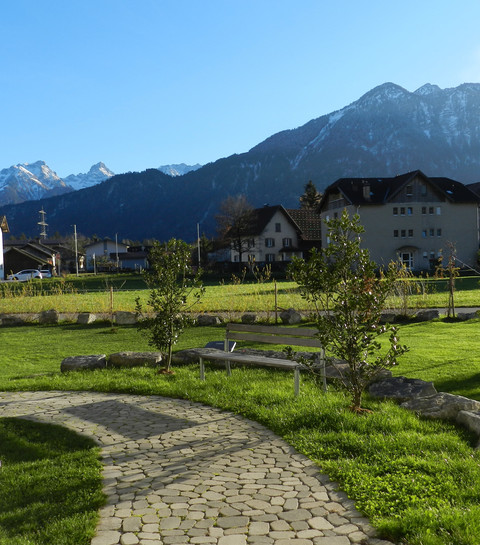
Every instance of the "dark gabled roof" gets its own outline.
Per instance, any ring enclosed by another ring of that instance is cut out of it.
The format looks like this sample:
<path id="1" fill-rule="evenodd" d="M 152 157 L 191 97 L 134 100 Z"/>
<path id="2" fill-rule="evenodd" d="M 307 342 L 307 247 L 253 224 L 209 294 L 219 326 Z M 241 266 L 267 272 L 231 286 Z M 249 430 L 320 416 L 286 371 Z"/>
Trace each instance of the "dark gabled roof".
<path id="1" fill-rule="evenodd" d="M 315 210 L 303 209 L 287 209 L 286 211 L 298 226 L 303 240 L 317 241 L 321 240 L 321 217 Z"/>
<path id="2" fill-rule="evenodd" d="M 392 177 L 384 178 L 342 178 L 327 187 L 324 194 L 319 207 L 321 208 L 327 197 L 332 192 L 339 191 L 350 204 L 357 205 L 380 205 L 388 202 L 411 181 L 416 177 L 421 177 L 448 200 L 457 203 L 480 202 L 480 197 L 463 184 L 448 178 L 442 177 L 428 177 L 419 170 Z"/>
<path id="3" fill-rule="evenodd" d="M 6 253 L 11 252 L 20 254 L 38 262 L 45 264 L 51 264 L 52 260 L 52 253 L 48 254 L 41 252 L 33 251 L 33 248 L 27 245 L 21 248 L 17 247 L 11 247 L 7 249 Z"/>
<path id="4" fill-rule="evenodd" d="M 5 246 L 6 251 L 13 250 L 20 252 L 25 255 L 36 256 L 43 256 L 47 258 L 51 258 L 53 252 L 49 249 L 38 244 L 34 242 L 30 242 L 14 243 L 8 242 Z"/>
<path id="5" fill-rule="evenodd" d="M 264 230 L 275 214 L 276 212 L 280 211 L 292 225 L 296 230 L 300 230 L 298 226 L 282 205 L 268 206 L 264 206 L 264 207 L 252 210 L 251 227 L 242 236 L 256 236 L 261 234 Z"/>

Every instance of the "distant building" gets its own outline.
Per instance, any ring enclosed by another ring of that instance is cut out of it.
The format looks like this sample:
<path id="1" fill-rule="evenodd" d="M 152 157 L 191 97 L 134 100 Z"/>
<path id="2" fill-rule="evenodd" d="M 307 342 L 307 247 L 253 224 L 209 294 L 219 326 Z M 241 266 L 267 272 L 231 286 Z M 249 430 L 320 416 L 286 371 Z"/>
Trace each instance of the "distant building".
<path id="1" fill-rule="evenodd" d="M 245 241 L 245 250 L 242 254 L 242 262 L 262 264 L 285 264 L 291 261 L 293 256 L 304 257 L 313 245 L 320 246 L 320 216 L 316 212 L 308 210 L 287 210 L 281 205 L 275 206 L 264 206 L 253 211 L 250 228 L 245 230 L 242 237 Z M 232 248 L 227 248 L 226 259 L 231 262 L 238 263 L 240 259 L 239 252 Z"/>
<path id="2" fill-rule="evenodd" d="M 85 246 L 86 270 L 89 272 L 93 272 L 97 267 L 101 269 L 113 269 L 117 268 L 117 261 L 120 269 L 120 263 L 118 262 L 120 255 L 127 251 L 128 247 L 127 245 L 107 237 L 102 240 L 99 240 Z"/>
<path id="3" fill-rule="evenodd" d="M 371 257 L 378 265 L 385 266 L 391 261 L 399 261 L 412 270 L 423 271 L 433 271 L 439 258 L 446 249 L 448 242 L 456 246 L 457 265 L 465 267 L 475 267 L 479 243 L 479 210 L 480 198 L 466 186 L 449 178 L 429 177 L 418 170 L 391 178 L 341 178 L 326 188 L 319 207 L 322 223 L 325 219 L 339 217 L 346 208 L 351 215 L 358 213 L 365 232 L 362 236 L 362 246 L 368 249 Z M 327 230 L 323 225 L 322 242 L 324 246 L 329 243 Z"/>
<path id="4" fill-rule="evenodd" d="M 38 239 L 23 241 L 9 241 L 4 243 L 4 258 L 6 274 L 11 274 L 23 269 L 48 269 L 54 275 L 58 275 L 64 271 L 73 272 L 76 270 L 75 261 L 75 251 L 65 245 L 62 241 L 51 239 Z M 77 252 L 80 269 L 84 259 L 83 252 Z"/>

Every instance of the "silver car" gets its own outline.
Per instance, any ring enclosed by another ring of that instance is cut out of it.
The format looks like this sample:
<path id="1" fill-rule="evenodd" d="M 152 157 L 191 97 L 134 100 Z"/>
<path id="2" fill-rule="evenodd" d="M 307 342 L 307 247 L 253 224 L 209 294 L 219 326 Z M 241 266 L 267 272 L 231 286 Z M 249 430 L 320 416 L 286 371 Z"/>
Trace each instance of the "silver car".
<path id="1" fill-rule="evenodd" d="M 43 279 L 42 273 L 38 270 L 34 269 L 26 269 L 18 272 L 14 274 L 8 275 L 7 280 L 12 281 L 27 281 L 33 279 Z"/>

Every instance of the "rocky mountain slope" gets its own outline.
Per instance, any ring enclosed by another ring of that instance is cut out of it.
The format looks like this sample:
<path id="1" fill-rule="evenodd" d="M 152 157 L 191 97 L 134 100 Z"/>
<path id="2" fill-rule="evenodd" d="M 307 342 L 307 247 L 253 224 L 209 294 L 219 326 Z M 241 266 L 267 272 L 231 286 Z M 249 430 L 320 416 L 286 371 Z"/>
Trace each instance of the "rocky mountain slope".
<path id="1" fill-rule="evenodd" d="M 24 163 L 0 170 L 0 203 L 19 203 L 28 200 L 32 200 L 41 198 L 47 195 L 52 196 L 64 193 L 71 191 L 67 184 L 52 170 L 42 161 L 38 161 L 30 164 Z"/>
<path id="2" fill-rule="evenodd" d="M 419 169 L 429 176 L 446 176 L 465 183 L 480 181 L 480 84 L 464 84 L 456 88 L 443 90 L 433 85 L 426 85 L 412 93 L 393 83 L 386 83 L 370 91 L 355 102 L 338 111 L 317 118 L 298 128 L 277 133 L 243 154 L 233 155 L 174 178 L 155 169 L 115 176 L 95 187 L 41 201 L 51 229 L 67 233 L 74 222 L 84 235 L 97 234 L 101 236 L 117 233 L 120 237 L 140 239 L 146 237 L 167 239 L 173 236 L 194 240 L 197 222 L 203 232 L 210 235 L 215 233 L 215 214 L 220 204 L 228 195 L 245 194 L 255 207 L 267 203 L 295 207 L 306 183 L 311 179 L 320 190 L 341 177 L 385 177 Z M 6 214 L 12 232 L 35 235 L 38 205 L 23 204 L 0 208 L 0 214 Z"/>

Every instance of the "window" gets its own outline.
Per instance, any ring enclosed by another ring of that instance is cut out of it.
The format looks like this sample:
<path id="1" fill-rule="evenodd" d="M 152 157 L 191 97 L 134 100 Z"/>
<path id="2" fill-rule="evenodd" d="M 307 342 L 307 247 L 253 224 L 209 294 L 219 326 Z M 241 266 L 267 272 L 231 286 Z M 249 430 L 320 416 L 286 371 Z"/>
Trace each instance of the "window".
<path id="1" fill-rule="evenodd" d="M 408 196 L 412 196 L 413 194 L 413 185 L 410 184 L 406 186 L 406 195 Z"/>
<path id="2" fill-rule="evenodd" d="M 427 230 L 425 229 L 423 230 L 422 231 L 422 236 L 424 239 L 427 235 Z"/>
<path id="3" fill-rule="evenodd" d="M 274 262 L 275 260 L 275 254 L 268 253 L 267 255 L 266 253 L 266 262 Z"/>
<path id="4" fill-rule="evenodd" d="M 275 223 L 275 232 L 281 232 L 281 223 Z"/>
<path id="5" fill-rule="evenodd" d="M 283 241 L 283 246 L 286 247 L 291 247 L 292 245 L 292 239 L 290 238 L 284 238 Z"/>
<path id="6" fill-rule="evenodd" d="M 429 208 L 429 214 L 432 215 L 434 214 L 434 207 L 432 206 L 430 207 Z"/>
<path id="7" fill-rule="evenodd" d="M 432 227 L 429 231 L 429 236 L 432 236 L 433 238 L 434 234 L 434 230 Z"/>
<path id="8" fill-rule="evenodd" d="M 399 235 L 399 231 L 398 230 L 394 230 L 393 235 L 395 238 L 398 238 Z"/>
<path id="9" fill-rule="evenodd" d="M 249 249 L 250 248 L 254 248 L 255 246 L 255 239 L 249 239 L 247 243 Z"/>
<path id="10" fill-rule="evenodd" d="M 402 229 L 404 230 L 401 230 L 401 237 L 404 238 L 406 237 L 406 230 Z"/>
<path id="11" fill-rule="evenodd" d="M 426 206 L 422 206 L 422 215 L 425 215 L 427 213 L 427 209 Z"/>
<path id="12" fill-rule="evenodd" d="M 436 209 L 436 213 L 437 215 L 441 215 L 441 208 L 439 205 Z"/>
<path id="13" fill-rule="evenodd" d="M 407 215 L 412 215 L 413 213 L 413 209 L 412 207 L 408 207 L 407 210 Z"/>
<path id="14" fill-rule="evenodd" d="M 398 215 L 398 207 L 394 207 L 393 210 L 393 215 L 396 215 L 394 216 Z"/>
<path id="15" fill-rule="evenodd" d="M 425 250 L 423 253 L 423 258 L 426 259 L 428 258 L 428 254 Z"/>
<path id="16" fill-rule="evenodd" d="M 437 237 L 441 237 L 442 235 L 442 230 L 443 229 L 439 228 L 437 230 Z"/>
<path id="17" fill-rule="evenodd" d="M 427 188 L 425 184 L 421 184 L 421 196 L 426 196 L 427 192 Z"/>
<path id="18" fill-rule="evenodd" d="M 411 252 L 403 252 L 400 254 L 400 258 L 403 265 L 410 269 L 413 267 L 413 256 Z"/>
<path id="19" fill-rule="evenodd" d="M 401 207 L 400 209 L 400 213 L 403 217 L 405 214 L 405 207 Z"/>
<path id="20" fill-rule="evenodd" d="M 268 247 L 274 247 L 275 245 L 275 239 L 271 238 L 266 238 L 265 241 L 265 246 Z"/>
<path id="21" fill-rule="evenodd" d="M 413 237 L 413 229 L 409 229 L 408 232 L 408 237 L 411 238 Z"/>

